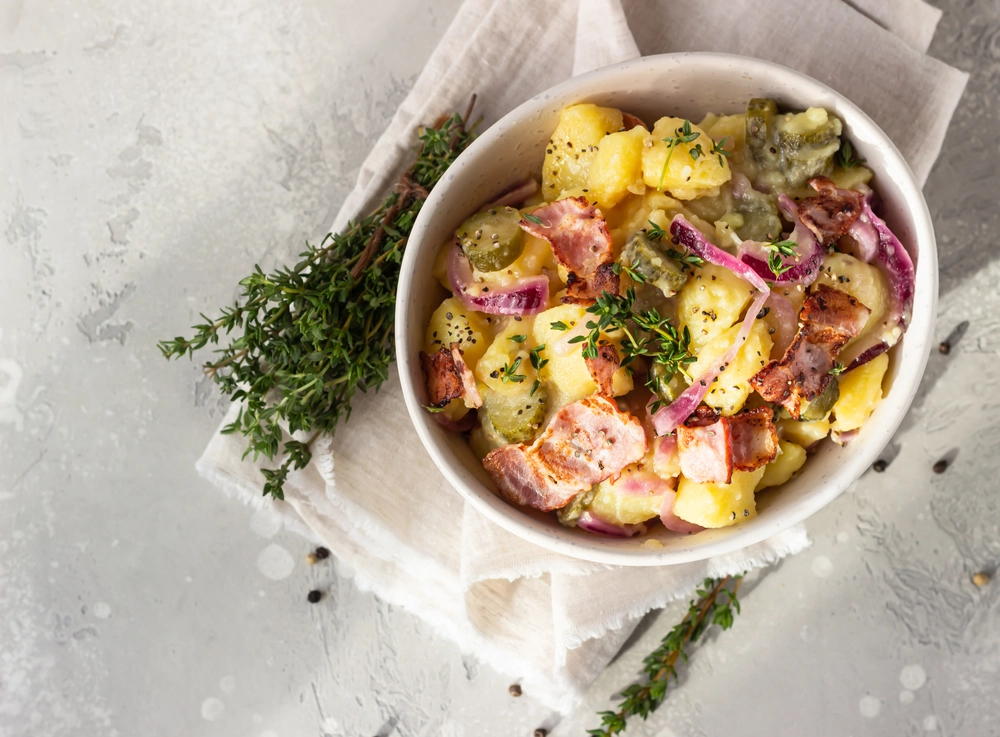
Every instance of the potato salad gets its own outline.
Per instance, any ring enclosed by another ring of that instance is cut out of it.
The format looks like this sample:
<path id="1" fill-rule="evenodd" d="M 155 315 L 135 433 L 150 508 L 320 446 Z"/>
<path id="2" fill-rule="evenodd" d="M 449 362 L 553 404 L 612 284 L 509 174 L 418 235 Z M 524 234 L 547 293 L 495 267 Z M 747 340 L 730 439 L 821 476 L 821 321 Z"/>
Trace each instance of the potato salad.
<path id="1" fill-rule="evenodd" d="M 890 351 L 905 332 L 912 308 L 915 272 L 907 251 L 875 212 L 872 173 L 852 149 L 839 119 L 822 108 L 783 112 L 773 99 L 752 99 L 740 115 L 707 114 L 699 123 L 669 115 L 650 124 L 625 111 L 585 103 L 565 108 L 547 144 L 539 180 L 529 180 L 465 220 L 439 252 L 434 273 L 447 294 L 429 321 L 420 358 L 426 384 L 426 408 L 443 427 L 465 435 L 506 501 L 557 515 L 559 522 L 601 535 L 635 536 L 659 524 L 680 535 L 738 524 L 756 516 L 756 495 L 793 479 L 821 442 L 850 443 L 881 400 Z"/>

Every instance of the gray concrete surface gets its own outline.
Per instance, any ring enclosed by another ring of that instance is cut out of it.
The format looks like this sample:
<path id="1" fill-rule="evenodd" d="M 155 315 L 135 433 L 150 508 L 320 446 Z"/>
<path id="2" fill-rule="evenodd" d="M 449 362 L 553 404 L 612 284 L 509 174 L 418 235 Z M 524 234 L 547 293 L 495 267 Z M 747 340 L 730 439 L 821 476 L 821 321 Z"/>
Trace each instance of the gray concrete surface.
<path id="1" fill-rule="evenodd" d="M 652 617 L 592 689 L 586 708 L 559 723 L 529 697 L 508 697 L 507 680 L 437 639 L 415 618 L 354 589 L 330 564 L 306 566 L 307 543 L 225 498 L 196 476 L 193 467 L 225 404 L 194 363 L 164 363 L 154 344 L 236 295 L 235 285 L 255 260 L 267 268 L 322 231 L 353 182 L 354 172 L 458 7 L 458 1 L 143 2 L 10 0 L 0 7 L 0 265 L 0 734 L 38 736 L 171 735 L 224 737 L 525 735 L 544 724 L 556 735 L 578 735 L 636 673 L 643 655 L 667 629 L 677 612 Z M 1000 735 L 1000 582 L 976 590 L 969 576 L 1000 559 L 1000 253 L 997 249 L 1000 100 L 1000 7 L 992 0 L 940 0 L 945 13 L 931 53 L 973 74 L 926 192 L 938 231 L 942 271 L 940 337 L 969 322 L 949 356 L 933 354 L 921 394 L 890 452 L 887 472 L 871 473 L 809 523 L 815 546 L 751 582 L 737 626 L 702 649 L 661 711 L 628 734 L 667 737 L 702 735 Z M 292 554 L 292 573 L 279 581 L 263 575 L 281 548 Z M 330 592 L 321 606 L 307 605 L 304 593 L 318 584 Z M 944 455 L 954 459 L 946 474 L 934 475 L 930 466 Z"/>

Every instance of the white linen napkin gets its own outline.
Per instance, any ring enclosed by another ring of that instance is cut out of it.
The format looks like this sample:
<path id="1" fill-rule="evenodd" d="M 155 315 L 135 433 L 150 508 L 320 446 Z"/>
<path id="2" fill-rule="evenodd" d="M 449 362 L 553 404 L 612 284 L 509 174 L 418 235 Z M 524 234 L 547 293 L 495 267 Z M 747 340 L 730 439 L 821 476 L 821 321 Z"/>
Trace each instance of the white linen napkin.
<path id="1" fill-rule="evenodd" d="M 351 420 L 332 438 L 319 439 L 311 466 L 288 477 L 285 502 L 262 500 L 259 466 L 242 459 L 242 437 L 216 434 L 198 462 L 198 471 L 226 492 L 254 505 L 275 504 L 288 526 L 327 545 L 359 586 L 416 613 L 461 648 L 525 684 L 525 691 L 558 711 L 567 711 L 616 653 L 645 613 L 689 594 L 700 579 L 762 567 L 809 545 L 803 525 L 743 551 L 703 562 L 661 568 L 618 568 L 576 560 L 528 544 L 480 516 L 447 484 L 424 451 L 407 417 L 396 373 L 377 393 L 357 396 Z M 924 55 L 941 13 L 919 0 L 812 0 L 806 13 L 801 3 L 782 0 L 701 0 L 696 3 L 661 0 L 468 0 L 462 7 L 409 94 L 362 167 L 357 184 L 331 227 L 338 230 L 381 198 L 411 159 L 416 127 L 465 107 L 472 92 L 480 94 L 476 113 L 488 125 L 531 96 L 575 74 L 645 54 L 698 50 L 736 53 L 768 59 L 800 70 L 839 90 L 862 107 L 893 138 L 922 183 L 933 163 L 968 76 Z M 235 419 L 236 405 L 222 423 Z"/>

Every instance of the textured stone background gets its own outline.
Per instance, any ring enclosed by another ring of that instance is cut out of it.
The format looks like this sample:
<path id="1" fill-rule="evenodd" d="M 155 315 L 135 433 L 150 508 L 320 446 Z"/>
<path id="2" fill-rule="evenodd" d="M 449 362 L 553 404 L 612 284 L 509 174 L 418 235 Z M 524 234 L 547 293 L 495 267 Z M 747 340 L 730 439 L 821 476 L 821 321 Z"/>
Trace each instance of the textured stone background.
<path id="1" fill-rule="evenodd" d="M 194 363 L 166 364 L 154 345 L 236 295 L 235 284 L 256 260 L 267 268 L 322 232 L 353 182 L 355 171 L 455 12 L 459 1 L 328 0 L 173 2 L 7 0 L 0 8 L 0 552 L 0 733 L 13 735 L 410 736 L 524 735 L 555 720 L 529 697 L 511 699 L 505 679 L 437 639 L 417 619 L 357 591 L 328 564 L 305 566 L 306 543 L 220 495 L 195 475 L 193 464 L 219 420 L 225 404 Z M 701 652 L 661 711 L 629 735 L 908 735 L 928 732 L 975 737 L 1000 733 L 1000 582 L 978 591 L 969 576 L 1000 559 L 1000 426 L 1000 282 L 997 130 L 1000 123 L 1000 6 L 993 0 L 939 0 L 945 12 L 931 53 L 973 74 L 926 192 L 938 231 L 942 273 L 939 337 L 968 322 L 950 356 L 932 355 L 922 392 L 889 451 L 889 471 L 868 474 L 808 524 L 815 546 L 748 585 L 738 625 Z M 581 734 L 677 614 L 654 616 L 591 690 L 589 707 L 555 727 L 553 735 Z M 306 604 L 304 593 L 318 584 L 330 592 L 319 607 Z M 954 465 L 939 477 L 929 467 L 945 455 Z"/>

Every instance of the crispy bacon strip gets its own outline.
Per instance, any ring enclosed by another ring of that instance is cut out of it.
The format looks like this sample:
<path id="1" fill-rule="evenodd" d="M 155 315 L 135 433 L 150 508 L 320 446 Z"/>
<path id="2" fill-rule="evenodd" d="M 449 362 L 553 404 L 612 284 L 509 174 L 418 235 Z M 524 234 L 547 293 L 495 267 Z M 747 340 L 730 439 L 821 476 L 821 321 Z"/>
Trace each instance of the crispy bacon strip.
<path id="1" fill-rule="evenodd" d="M 681 473 L 692 481 L 729 484 L 734 470 L 751 471 L 771 461 L 776 457 L 778 448 L 778 437 L 771 410 L 765 406 L 729 417 L 721 417 L 708 408 L 701 407 L 684 425 L 677 428 L 677 440 Z"/>
<path id="2" fill-rule="evenodd" d="M 463 390 L 463 394 L 466 406 L 472 409 L 482 406 L 483 401 L 476 384 L 474 375 L 472 371 L 464 361 L 462 352 L 457 342 L 451 342 L 450 348 L 453 361 L 461 379 Z"/>
<path id="3" fill-rule="evenodd" d="M 641 127 L 648 130 L 648 128 L 642 119 L 632 114 L 623 111 L 622 115 L 623 117 L 623 130 L 630 130 L 636 127 Z"/>
<path id="4" fill-rule="evenodd" d="M 564 302 L 593 302 L 604 291 L 617 293 L 619 285 L 619 276 L 613 272 L 613 244 L 606 222 L 601 213 L 582 196 L 557 201 L 532 212 L 532 217 L 541 220 L 541 224 L 525 219 L 520 224 L 525 231 L 550 243 L 556 260 L 570 272 Z"/>
<path id="5" fill-rule="evenodd" d="M 778 437 L 771 410 L 766 407 L 759 407 L 728 418 L 732 433 L 733 465 L 735 470 L 752 471 L 776 459 L 778 448 Z"/>
<path id="6" fill-rule="evenodd" d="M 827 245 L 837 240 L 846 233 L 861 214 L 864 196 L 861 192 L 840 189 L 830 180 L 824 177 L 818 177 L 809 181 L 810 185 L 819 195 L 801 201 L 798 205 L 798 215 L 802 223 L 814 233 L 818 241 L 823 245 Z"/>
<path id="7" fill-rule="evenodd" d="M 474 375 L 465 363 L 458 343 L 453 341 L 448 348 L 443 348 L 431 355 L 421 352 L 420 357 L 428 393 L 428 405 L 437 408 L 443 407 L 454 399 L 465 397 L 465 405 L 473 409 L 482 405 L 482 400 L 475 383 Z"/>
<path id="8" fill-rule="evenodd" d="M 685 477 L 697 482 L 730 483 L 733 470 L 733 450 L 732 431 L 728 418 L 719 418 L 710 423 L 696 418 L 696 423 L 682 425 L 677 428 L 678 447 L 681 472 Z"/>
<path id="9" fill-rule="evenodd" d="M 514 504 L 530 506 L 543 511 L 549 511 L 563 507 L 578 493 L 621 472 L 625 467 L 642 459 L 646 455 L 647 441 L 640 421 L 628 414 L 620 411 L 613 400 L 595 395 L 565 406 L 555 414 L 545 429 L 530 446 L 524 444 L 508 445 L 493 450 L 483 459 L 483 464 L 496 483 L 501 497 Z"/>
<path id="10" fill-rule="evenodd" d="M 609 397 L 613 396 L 613 377 L 621 364 L 621 360 L 615 347 L 611 345 L 597 345 L 598 358 L 586 358 L 585 362 L 592 378 L 596 381 L 598 393 Z"/>
<path id="11" fill-rule="evenodd" d="M 799 315 L 801 326 L 794 340 L 780 360 L 771 362 L 750 379 L 750 383 L 766 401 L 778 403 L 785 407 L 794 418 L 798 419 L 802 400 L 812 400 L 824 391 L 832 378 L 829 373 L 839 352 L 848 341 L 860 334 L 870 314 L 870 310 L 848 294 L 820 284 L 805 301 Z"/>

